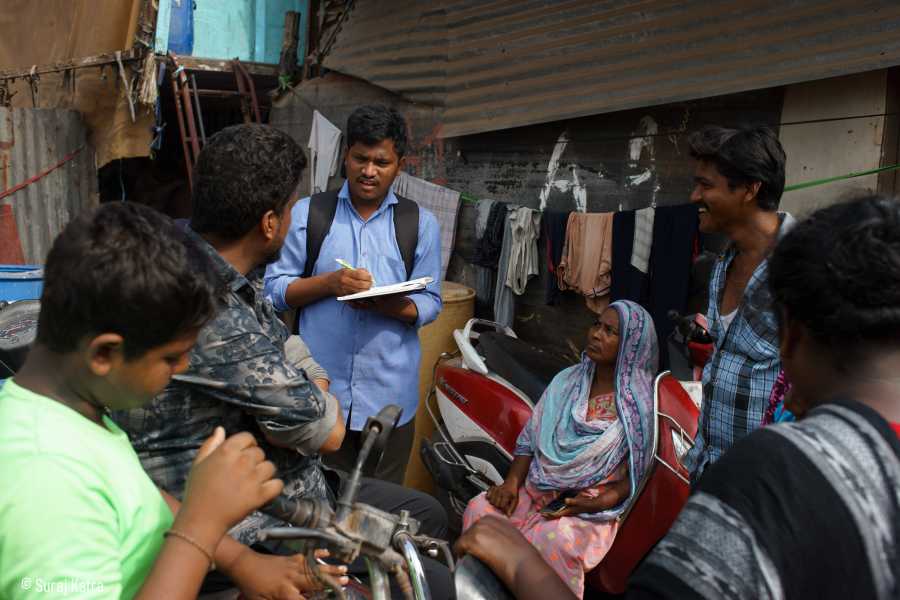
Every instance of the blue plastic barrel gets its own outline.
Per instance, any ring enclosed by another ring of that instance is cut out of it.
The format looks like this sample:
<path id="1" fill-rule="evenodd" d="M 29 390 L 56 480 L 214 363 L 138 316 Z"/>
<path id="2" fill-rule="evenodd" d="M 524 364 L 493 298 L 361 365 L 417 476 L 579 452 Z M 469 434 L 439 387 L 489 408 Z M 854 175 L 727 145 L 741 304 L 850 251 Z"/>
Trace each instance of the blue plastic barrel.
<path id="1" fill-rule="evenodd" d="M 168 42 L 168 49 L 178 55 L 192 55 L 194 40 L 194 0 L 163 0 L 170 2 L 171 7 Z"/>
<path id="2" fill-rule="evenodd" d="M 43 271 L 41 267 L 36 265 L 0 265 L 0 301 L 10 302 L 20 300 L 40 300 L 43 286 Z"/>

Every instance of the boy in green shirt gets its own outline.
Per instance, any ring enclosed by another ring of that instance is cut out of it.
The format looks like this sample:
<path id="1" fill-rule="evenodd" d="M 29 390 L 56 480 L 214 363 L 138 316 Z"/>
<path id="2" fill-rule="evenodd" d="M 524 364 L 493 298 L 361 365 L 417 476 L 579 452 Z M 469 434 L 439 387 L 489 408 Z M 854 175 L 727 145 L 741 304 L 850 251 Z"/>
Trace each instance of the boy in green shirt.
<path id="1" fill-rule="evenodd" d="M 210 568 L 231 569 L 250 551 L 225 535 L 228 529 L 281 492 L 282 484 L 251 434 L 241 433 L 227 438 L 221 427 L 203 445 L 191 472 L 184 504 L 163 496 L 144 471 L 125 434 L 106 416 L 110 410 L 134 408 L 148 403 L 176 373 L 183 371 L 199 330 L 215 312 L 215 280 L 206 257 L 189 244 L 170 220 L 144 206 L 116 202 L 72 221 L 56 239 L 47 259 L 37 338 L 24 366 L 0 391 L 0 598 L 195 598 L 203 578 Z M 295 567 L 296 579 L 282 597 L 300 597 L 301 569 Z"/>

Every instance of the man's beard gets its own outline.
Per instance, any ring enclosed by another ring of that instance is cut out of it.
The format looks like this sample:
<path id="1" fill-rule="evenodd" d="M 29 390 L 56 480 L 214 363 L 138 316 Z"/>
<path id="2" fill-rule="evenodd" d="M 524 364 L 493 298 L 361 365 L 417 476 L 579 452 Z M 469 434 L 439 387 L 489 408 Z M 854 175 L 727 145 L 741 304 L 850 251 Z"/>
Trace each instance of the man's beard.
<path id="1" fill-rule="evenodd" d="M 281 256 L 281 252 L 282 246 L 280 246 L 266 257 L 263 263 L 265 265 L 269 265 L 279 260 Z"/>

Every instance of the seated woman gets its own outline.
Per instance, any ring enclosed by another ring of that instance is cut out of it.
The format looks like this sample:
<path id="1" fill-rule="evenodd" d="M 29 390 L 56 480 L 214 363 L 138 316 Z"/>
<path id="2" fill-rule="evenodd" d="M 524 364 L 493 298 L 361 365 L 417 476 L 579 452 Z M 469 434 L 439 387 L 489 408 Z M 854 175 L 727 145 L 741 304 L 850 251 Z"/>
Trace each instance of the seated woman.
<path id="1" fill-rule="evenodd" d="M 464 514 L 464 530 L 486 515 L 505 515 L 541 553 L 577 596 L 582 598 L 585 573 L 596 567 L 611 547 L 619 525 L 617 519 L 652 461 L 652 433 L 654 414 L 653 385 L 658 363 L 657 337 L 650 315 L 640 306 L 627 300 L 610 304 L 589 331 L 582 362 L 559 373 L 550 384 L 517 441 L 514 461 L 504 482 L 472 500 Z M 547 506 L 564 492 L 569 493 L 559 511 Z"/>

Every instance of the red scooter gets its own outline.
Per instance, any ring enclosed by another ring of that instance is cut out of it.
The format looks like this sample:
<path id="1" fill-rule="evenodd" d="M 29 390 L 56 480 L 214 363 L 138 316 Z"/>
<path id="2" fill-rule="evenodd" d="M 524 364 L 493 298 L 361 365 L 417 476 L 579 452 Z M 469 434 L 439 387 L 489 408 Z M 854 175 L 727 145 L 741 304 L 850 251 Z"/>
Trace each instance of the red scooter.
<path id="1" fill-rule="evenodd" d="M 467 502 L 479 493 L 503 481 L 511 464 L 516 440 L 552 377 L 570 364 L 518 338 L 512 330 L 490 321 L 471 319 L 463 329 L 453 332 L 459 352 L 442 356 L 434 368 L 434 388 L 425 405 L 437 429 L 430 440 L 424 440 L 419 453 L 436 482 L 439 498 L 443 501 L 458 531 Z M 681 461 L 692 445 L 697 430 L 702 391 L 696 366 L 703 364 L 712 350 L 712 341 L 701 318 L 676 316 L 676 327 L 668 342 L 673 369 L 656 376 L 654 399 L 657 425 L 653 442 L 655 461 L 620 519 L 622 523 L 614 543 L 604 560 L 587 576 L 586 585 L 598 591 L 614 594 L 623 593 L 629 574 L 669 528 L 690 494 L 689 474 Z"/>

